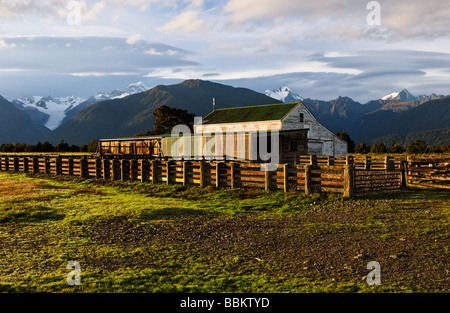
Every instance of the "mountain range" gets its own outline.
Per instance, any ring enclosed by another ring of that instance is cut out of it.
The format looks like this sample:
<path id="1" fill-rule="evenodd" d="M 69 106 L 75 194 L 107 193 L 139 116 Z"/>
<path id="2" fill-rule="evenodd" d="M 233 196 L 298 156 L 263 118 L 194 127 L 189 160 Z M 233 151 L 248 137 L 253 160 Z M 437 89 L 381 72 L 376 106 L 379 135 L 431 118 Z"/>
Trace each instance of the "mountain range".
<path id="1" fill-rule="evenodd" d="M 381 141 L 387 144 L 394 141 L 407 145 L 411 140 L 425 138 L 428 145 L 437 145 L 450 144 L 450 98 L 435 94 L 414 96 L 405 89 L 362 104 L 348 97 L 340 97 L 328 101 L 304 98 L 293 92 L 286 86 L 271 91 L 267 90 L 263 93 L 244 88 L 237 88 L 204 80 L 187 80 L 181 83 L 172 85 L 160 85 L 150 89 L 141 83 L 130 84 L 126 89 L 109 92 L 100 92 L 86 100 L 75 97 L 39 97 L 17 98 L 10 102 L 3 98 L 0 99 L 0 116 L 0 143 L 17 142 L 34 143 L 45 140 L 55 144 L 63 140 L 71 144 L 85 144 L 94 139 L 132 136 L 142 131 L 153 129 L 155 108 L 164 105 L 186 110 L 199 116 L 206 116 L 212 109 L 213 97 L 215 100 L 215 108 L 235 107 L 283 102 L 292 102 L 303 101 L 320 122 L 333 132 L 346 131 L 357 144 L 363 141 L 370 144 Z"/>
<path id="2" fill-rule="evenodd" d="M 182 83 L 168 86 L 160 85 L 146 91 L 120 98 L 98 102 L 81 111 L 48 135 L 45 139 L 52 143 L 57 143 L 61 140 L 78 145 L 83 144 L 95 139 L 102 138 L 127 137 L 132 136 L 142 131 L 153 129 L 153 124 L 155 120 L 153 113 L 156 108 L 163 105 L 185 110 L 198 116 L 205 116 L 212 111 L 213 97 L 215 101 L 215 108 L 236 107 L 242 106 L 274 103 L 280 102 L 263 94 L 244 88 L 237 88 L 207 81 L 197 80 L 188 80 Z"/>
<path id="3" fill-rule="evenodd" d="M 97 94 L 86 99 L 74 96 L 56 97 L 51 95 L 43 96 L 20 97 L 8 100 L 12 103 L 19 109 L 25 112 L 29 115 L 33 122 L 39 125 L 44 126 L 51 130 L 55 129 L 63 123 L 68 120 L 77 113 L 93 104 L 102 101 L 113 99 L 119 99 L 135 93 L 143 92 L 148 89 L 141 81 L 137 83 L 132 83 L 123 90 L 116 89 L 110 92 L 100 92 Z"/>

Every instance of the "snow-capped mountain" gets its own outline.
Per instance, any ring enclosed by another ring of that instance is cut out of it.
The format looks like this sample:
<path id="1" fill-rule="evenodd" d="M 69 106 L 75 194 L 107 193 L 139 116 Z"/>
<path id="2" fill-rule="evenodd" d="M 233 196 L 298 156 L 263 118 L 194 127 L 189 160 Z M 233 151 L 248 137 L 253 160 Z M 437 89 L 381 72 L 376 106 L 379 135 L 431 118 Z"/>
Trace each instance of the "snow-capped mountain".
<path id="1" fill-rule="evenodd" d="M 285 86 L 279 88 L 272 91 L 267 89 L 264 93 L 264 94 L 272 98 L 276 99 L 285 103 L 296 102 L 304 100 L 304 98 L 297 94 L 292 92 L 289 87 Z"/>
<path id="2" fill-rule="evenodd" d="M 394 92 L 385 96 L 380 99 L 386 101 L 391 101 L 395 100 L 400 101 L 414 101 L 418 99 L 413 95 L 406 89 L 401 90 L 403 91 L 398 92 Z"/>
<path id="3" fill-rule="evenodd" d="M 45 97 L 41 96 L 21 97 L 13 99 L 7 99 L 11 102 L 18 108 L 28 113 L 32 119 L 37 124 L 42 125 L 52 130 L 61 125 L 68 115 L 72 116 L 83 108 L 101 101 L 122 98 L 129 95 L 145 91 L 149 89 L 141 82 L 129 84 L 124 90 L 117 89 L 107 93 L 101 92 L 96 95 L 86 99 L 74 96 L 60 97 L 56 97 L 49 95 Z"/>
<path id="4" fill-rule="evenodd" d="M 422 95 L 415 96 L 410 93 L 407 89 L 404 89 L 400 92 L 394 92 L 385 96 L 381 98 L 381 100 L 386 101 L 401 101 L 405 102 L 412 101 L 419 101 L 420 103 L 432 100 L 441 99 L 445 97 L 442 95 L 438 95 L 433 93 L 429 95 L 422 94 Z"/>
<path id="5" fill-rule="evenodd" d="M 113 99 L 117 99 L 121 98 L 134 94 L 148 90 L 148 88 L 141 82 L 136 82 L 138 83 L 133 83 L 129 85 L 123 90 L 121 90 L 117 89 L 110 92 L 104 93 L 106 92 L 101 92 L 94 96 L 95 98 L 96 99 L 100 101 Z"/>
<path id="6" fill-rule="evenodd" d="M 44 96 L 21 97 L 11 100 L 14 105 L 30 114 L 30 112 L 34 112 L 34 116 L 39 113 L 36 110 L 43 114 L 40 116 L 48 115 L 48 118 L 43 118 L 42 123 L 43 125 L 52 130 L 59 126 L 67 111 L 75 107 L 86 100 L 80 97 L 72 96 L 60 97 L 56 97 L 49 95 L 44 97 Z"/>

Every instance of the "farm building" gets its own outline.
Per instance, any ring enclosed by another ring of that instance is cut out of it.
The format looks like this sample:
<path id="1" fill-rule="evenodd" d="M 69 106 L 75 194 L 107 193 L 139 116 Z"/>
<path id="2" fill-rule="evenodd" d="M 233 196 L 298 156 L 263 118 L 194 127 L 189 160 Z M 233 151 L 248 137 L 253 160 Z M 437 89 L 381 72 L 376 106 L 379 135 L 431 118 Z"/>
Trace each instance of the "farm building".
<path id="1" fill-rule="evenodd" d="M 235 160 L 263 162 L 272 162 L 276 159 L 277 163 L 296 163 L 300 155 L 312 154 L 321 155 L 347 155 L 347 144 L 319 123 L 303 103 L 298 102 L 223 109 L 215 110 L 204 118 L 194 124 L 194 135 L 185 127 L 184 131 L 170 135 L 113 139 L 99 139 L 99 150 L 102 155 L 123 155 L 155 158 Z"/>
<path id="2" fill-rule="evenodd" d="M 100 139 L 98 145 L 98 152 L 102 155 L 120 155 L 141 156 L 145 156 L 149 157 L 158 158 L 162 157 L 161 143 L 163 136 L 147 136 L 145 137 L 122 138 L 108 139 Z"/>
<path id="3" fill-rule="evenodd" d="M 220 160 L 236 160 L 262 162 L 271 161 L 272 156 L 277 158 L 278 163 L 294 163 L 298 158 L 298 156 L 307 154 L 307 129 L 299 129 L 295 130 L 285 130 L 277 131 L 276 137 L 279 141 L 277 145 L 272 143 L 272 134 L 270 131 L 262 133 L 254 132 L 235 132 L 231 134 L 211 134 L 179 136 L 157 136 L 126 138 L 106 139 L 99 140 L 99 151 L 101 155 L 107 157 L 123 156 L 133 157 L 137 156 L 141 157 L 159 159 L 197 159 Z"/>
<path id="4" fill-rule="evenodd" d="M 302 102 L 288 103 L 221 109 L 215 110 L 205 117 L 201 124 L 194 125 L 194 133 L 204 133 L 220 131 L 225 133 L 227 128 L 231 128 L 237 131 L 244 131 L 255 127 L 259 129 L 263 127 L 280 131 L 300 129 L 308 129 L 307 142 L 307 154 L 338 156 L 347 155 L 347 143 L 318 122 L 314 116 Z"/>

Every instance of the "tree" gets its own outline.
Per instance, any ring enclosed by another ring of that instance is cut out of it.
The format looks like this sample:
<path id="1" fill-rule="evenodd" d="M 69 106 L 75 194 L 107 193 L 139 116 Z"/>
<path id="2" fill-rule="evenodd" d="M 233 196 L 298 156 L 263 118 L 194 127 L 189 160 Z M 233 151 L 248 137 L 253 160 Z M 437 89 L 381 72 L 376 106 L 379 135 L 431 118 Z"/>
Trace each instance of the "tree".
<path id="1" fill-rule="evenodd" d="M 58 145 L 57 144 L 56 151 L 59 152 L 66 152 L 70 151 L 70 147 L 68 143 L 67 143 L 63 140 L 62 139 Z"/>
<path id="2" fill-rule="evenodd" d="M 389 153 L 403 153 L 405 150 L 401 145 L 394 142 L 392 142 L 388 150 Z"/>
<path id="3" fill-rule="evenodd" d="M 351 153 L 355 152 L 355 142 L 350 138 L 349 134 L 344 131 L 339 131 L 341 132 L 337 132 L 336 135 L 337 136 L 341 139 L 347 142 L 348 148 L 348 152 Z"/>
<path id="4" fill-rule="evenodd" d="M 41 152 L 55 152 L 55 149 L 52 144 L 46 141 L 42 144 L 42 148 Z"/>
<path id="5" fill-rule="evenodd" d="M 362 154 L 366 154 L 370 152 L 370 146 L 366 145 L 363 141 L 362 143 L 358 144 L 355 149 L 355 152 L 358 153 Z"/>
<path id="6" fill-rule="evenodd" d="M 420 140 L 415 140 L 407 147 L 406 152 L 409 154 L 414 154 L 425 153 L 427 149 L 427 147 L 424 141 Z"/>
<path id="7" fill-rule="evenodd" d="M 186 110 L 179 109 L 170 107 L 165 105 L 156 108 L 153 114 L 156 118 L 156 120 L 154 123 L 154 130 L 147 131 L 139 133 L 135 136 L 161 135 L 160 134 L 170 133 L 173 127 L 177 125 L 184 125 L 188 126 L 193 133 L 193 127 L 195 114 L 190 113 Z"/>
<path id="8" fill-rule="evenodd" d="M 385 153 L 387 152 L 386 145 L 385 147 L 384 143 L 377 143 L 373 145 L 372 146 L 370 150 L 371 153 L 376 153 L 378 154 Z"/>
<path id="9" fill-rule="evenodd" d="M 98 140 L 92 140 L 92 141 L 88 143 L 87 148 L 88 152 L 94 153 L 97 152 L 98 142 Z"/>

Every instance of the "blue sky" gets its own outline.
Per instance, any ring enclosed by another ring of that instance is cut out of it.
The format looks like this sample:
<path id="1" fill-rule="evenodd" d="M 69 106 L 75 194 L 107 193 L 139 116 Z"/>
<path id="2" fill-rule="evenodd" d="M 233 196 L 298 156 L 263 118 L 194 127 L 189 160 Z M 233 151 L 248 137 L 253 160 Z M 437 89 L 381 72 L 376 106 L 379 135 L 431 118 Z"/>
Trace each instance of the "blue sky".
<path id="1" fill-rule="evenodd" d="M 415 0 L 401 0 L 379 1 L 380 25 L 370 25 L 368 15 L 376 13 L 368 1 L 356 0 L 339 1 L 273 0 L 225 0 L 219 1 L 197 0 L 108 0 L 100 1 L 32 0 L 10 1 L 0 0 L 0 95 L 12 97 L 50 94 L 58 96 L 71 95 L 87 97 L 98 92 L 122 88 L 133 82 L 142 81 L 149 87 L 161 84 L 172 84 L 191 78 L 205 79 L 241 87 L 247 87 L 260 92 L 286 85 L 301 96 L 327 100 L 343 95 L 364 102 L 407 87 L 413 94 L 434 93 L 450 95 L 450 2 L 446 0 L 419 1 Z"/>

